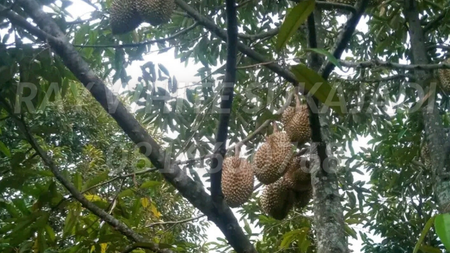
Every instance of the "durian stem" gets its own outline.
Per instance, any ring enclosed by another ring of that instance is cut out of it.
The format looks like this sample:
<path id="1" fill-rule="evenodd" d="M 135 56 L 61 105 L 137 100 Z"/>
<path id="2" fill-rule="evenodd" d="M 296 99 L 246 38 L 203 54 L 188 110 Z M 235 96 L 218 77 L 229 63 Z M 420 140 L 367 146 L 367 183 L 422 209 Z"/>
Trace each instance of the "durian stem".
<path id="1" fill-rule="evenodd" d="M 274 120 L 273 122 L 273 133 L 279 132 L 278 131 L 278 125 Z"/>
<path id="2" fill-rule="evenodd" d="M 239 158 L 240 154 L 241 146 L 240 144 L 236 144 L 235 147 L 235 157 L 238 158 Z"/>
<path id="3" fill-rule="evenodd" d="M 301 104 L 300 99 L 298 93 L 299 92 L 295 92 L 294 97 L 295 97 L 296 105 L 296 111 L 300 111 L 301 109 Z"/>

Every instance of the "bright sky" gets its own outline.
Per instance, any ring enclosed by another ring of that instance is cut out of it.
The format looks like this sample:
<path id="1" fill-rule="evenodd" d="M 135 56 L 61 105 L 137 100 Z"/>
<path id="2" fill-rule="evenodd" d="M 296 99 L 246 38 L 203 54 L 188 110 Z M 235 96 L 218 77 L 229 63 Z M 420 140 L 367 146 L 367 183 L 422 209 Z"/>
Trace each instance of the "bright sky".
<path id="1" fill-rule="evenodd" d="M 173 49 L 161 54 L 154 53 L 144 57 L 145 61 L 141 62 L 134 62 L 127 70 L 129 75 L 133 77 L 141 76 L 141 72 L 140 65 L 148 61 L 152 61 L 155 65 L 159 63 L 165 66 L 170 71 L 171 75 L 175 75 L 179 83 L 179 87 L 184 87 L 190 83 L 200 81 L 199 77 L 194 76 L 199 68 L 204 66 L 196 64 L 192 62 L 186 66 L 177 59 L 175 58 Z M 69 11 L 73 14 L 74 19 L 81 16 L 85 19 L 89 17 L 89 13 L 94 9 L 81 0 L 73 0 L 74 4 L 69 7 Z M 215 241 L 217 237 L 223 237 L 223 235 L 219 229 L 214 224 L 210 226 L 207 232 L 209 241 Z M 366 146 L 368 139 L 361 137 L 359 141 L 354 143 L 354 148 L 355 152 L 359 152 L 361 146 Z M 359 252 L 361 247 L 361 241 L 350 238 L 349 241 L 352 245 L 351 248 L 355 252 Z M 362 19 L 357 28 L 358 30 L 367 31 L 367 27 L 366 25 L 367 19 Z M 358 174 L 354 174 L 355 180 L 367 181 L 368 175 L 362 176 Z M 113 90 L 120 91 L 121 83 L 115 83 Z M 358 231 L 366 232 L 367 234 L 368 231 L 362 229 L 361 226 L 351 226 Z M 236 210 L 238 209 L 233 209 L 234 212 L 239 221 L 240 217 Z M 137 81 L 137 77 L 130 81 L 130 86 Z M 178 93 L 181 95 L 185 92 L 181 88 Z M 344 75 L 348 75 L 350 73 L 344 73 L 339 71 L 337 72 Z M 375 241 L 379 241 L 379 238 L 372 236 Z M 341 18 L 340 22 L 345 22 L 345 18 Z M 253 232 L 258 231 L 253 227 Z M 348 56 L 345 53 L 343 57 Z M 241 225 L 245 225 L 242 222 Z"/>

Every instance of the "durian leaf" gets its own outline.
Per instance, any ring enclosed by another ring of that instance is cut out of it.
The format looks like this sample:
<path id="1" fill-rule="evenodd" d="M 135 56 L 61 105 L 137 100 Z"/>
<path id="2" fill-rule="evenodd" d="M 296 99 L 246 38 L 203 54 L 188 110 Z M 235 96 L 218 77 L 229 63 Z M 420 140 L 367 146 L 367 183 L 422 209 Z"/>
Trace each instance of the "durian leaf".
<path id="1" fill-rule="evenodd" d="M 286 45 L 288 41 L 298 29 L 306 20 L 313 11 L 315 7 L 315 0 L 307 0 L 301 2 L 294 7 L 286 16 L 284 21 L 280 28 L 277 38 L 276 45 L 276 50 L 279 51 Z"/>
<path id="2" fill-rule="evenodd" d="M 426 235 L 428 231 L 431 227 L 433 224 L 436 217 L 437 216 L 434 216 L 430 218 L 425 225 L 425 226 L 422 231 L 418 241 L 415 246 L 413 252 L 413 253 L 417 253 L 419 250 L 423 241 L 424 241 Z"/>
<path id="3" fill-rule="evenodd" d="M 294 66 L 290 69 L 296 77 L 298 81 L 308 92 L 319 100 L 319 101 L 335 110 L 338 114 L 343 115 L 346 111 L 346 109 L 344 101 L 340 101 L 340 99 L 337 93 L 337 89 L 334 88 L 325 80 L 317 73 L 313 70 L 302 64 Z"/>
<path id="4" fill-rule="evenodd" d="M 308 48 L 304 50 L 313 52 L 326 56 L 328 61 L 329 61 L 342 70 L 342 67 L 337 58 L 336 58 L 328 51 L 324 49 L 318 48 Z"/>
<path id="5" fill-rule="evenodd" d="M 436 231 L 437 234 L 447 250 L 450 250 L 450 213 L 445 213 L 447 214 L 443 214 L 437 215 L 434 221 L 434 224 Z"/>
<path id="6" fill-rule="evenodd" d="M 0 152 L 1 152 L 6 156 L 9 158 L 11 157 L 11 154 L 9 150 L 6 145 L 2 142 L 0 140 Z"/>
<path id="7" fill-rule="evenodd" d="M 440 253 L 442 252 L 441 249 L 427 245 L 422 245 L 420 248 L 421 251 L 425 253 Z"/>

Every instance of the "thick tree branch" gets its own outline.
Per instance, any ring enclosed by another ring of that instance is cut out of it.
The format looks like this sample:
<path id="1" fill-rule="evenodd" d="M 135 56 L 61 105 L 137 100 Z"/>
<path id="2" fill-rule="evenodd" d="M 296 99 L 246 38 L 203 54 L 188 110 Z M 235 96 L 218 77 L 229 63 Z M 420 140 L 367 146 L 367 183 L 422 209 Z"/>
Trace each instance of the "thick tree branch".
<path id="1" fill-rule="evenodd" d="M 324 1 L 316 1 L 316 6 L 319 7 L 320 7 L 320 9 L 332 10 L 337 9 L 349 11 L 349 12 L 354 13 L 356 12 L 355 8 L 351 5 L 344 4 L 332 2 Z M 297 3 L 301 2 L 301 0 L 292 0 L 292 1 Z"/>
<path id="2" fill-rule="evenodd" d="M 345 225 L 342 206 L 338 189 L 338 178 L 337 178 L 335 164 L 328 159 L 327 144 L 329 137 L 328 123 L 324 115 L 320 115 L 309 107 L 310 115 L 310 123 L 312 132 L 311 155 L 319 156 L 313 160 L 314 167 L 312 175 L 313 194 L 314 202 L 314 221 L 316 226 L 317 238 L 317 251 L 323 253 L 344 253 L 348 252 L 348 248 L 347 241 L 344 229 Z M 362 0 L 356 4 L 357 11 L 351 15 L 343 31 L 339 36 L 333 49 L 333 56 L 340 60 L 342 53 L 347 46 L 355 30 L 358 23 L 368 4 L 369 0 Z M 334 68 L 334 65 L 329 62 L 324 64 L 320 67 L 320 60 L 317 55 L 311 54 L 308 60 L 310 66 L 313 70 L 318 71 L 326 81 Z M 317 49 L 318 45 L 314 16 L 312 13 L 308 18 L 308 47 Z M 317 109 L 320 103 L 314 96 L 312 101 Z M 320 25 L 320 20 L 317 21 Z"/>
<path id="3" fill-rule="evenodd" d="M 226 70 L 224 80 L 224 85 L 220 108 L 219 123 L 216 136 L 214 152 L 214 157 L 211 164 L 210 176 L 211 180 L 211 196 L 214 202 L 219 202 L 223 200 L 221 189 L 222 168 L 223 160 L 226 154 L 226 144 L 229 122 L 231 116 L 234 91 L 234 87 L 236 80 L 237 45 L 238 40 L 237 37 L 238 32 L 237 25 L 237 15 L 235 0 L 226 0 L 227 26 L 227 55 Z M 218 215 L 222 215 L 219 212 Z"/>
<path id="4" fill-rule="evenodd" d="M 411 65 L 395 63 L 391 62 L 383 61 L 375 59 L 375 60 L 366 61 L 360 62 L 353 62 L 341 60 L 339 60 L 342 66 L 346 67 L 355 68 L 365 68 L 382 67 L 395 69 L 410 70 L 423 70 L 446 69 L 450 69 L 450 64 L 446 63 L 438 64 L 411 64 Z"/>
<path id="5" fill-rule="evenodd" d="M 413 75 L 405 74 L 397 74 L 399 75 L 395 75 L 386 77 L 367 79 L 364 78 L 352 79 L 336 78 L 337 80 L 345 82 L 360 82 L 371 83 L 388 82 L 400 79 L 406 80 L 407 79 L 411 80 L 415 78 Z"/>
<path id="6" fill-rule="evenodd" d="M 422 111 L 425 130 L 426 141 L 429 147 L 432 164 L 432 168 L 434 179 L 433 187 L 441 213 L 445 213 L 450 211 L 450 196 L 449 192 L 450 186 L 449 145 L 446 136 L 443 123 L 438 110 L 435 100 L 435 87 L 429 84 L 433 76 L 431 70 L 417 69 L 414 72 L 418 82 L 430 96 L 427 100 L 428 105 L 423 107 Z M 415 0 L 404 0 L 404 12 L 405 18 L 409 25 L 409 34 L 411 39 L 412 57 L 413 64 L 427 64 L 429 61 L 427 55 L 425 33 L 420 23 L 419 14 L 417 8 L 417 4 Z"/>
<path id="7" fill-rule="evenodd" d="M 311 159 L 314 165 L 311 179 L 313 188 L 314 214 L 314 222 L 316 227 L 317 239 L 317 251 L 325 253 L 338 252 L 343 253 L 348 251 L 347 241 L 345 235 L 343 213 L 342 205 L 340 201 L 338 189 L 338 180 L 333 168 L 326 163 L 328 156 L 326 151 L 328 138 L 327 124 L 322 127 L 321 120 L 326 115 L 321 115 L 316 111 L 312 109 L 308 102 L 310 124 L 312 133 L 311 138 L 312 141 L 310 150 L 311 154 Z M 308 44 L 309 48 L 319 48 L 317 38 L 317 29 L 321 22 L 319 13 L 312 13 L 308 18 L 307 22 L 308 28 Z M 313 70 L 318 71 L 321 64 L 321 60 L 316 53 L 309 54 L 308 63 Z M 314 96 L 313 101 L 315 108 L 319 108 L 320 102 Z M 319 20 L 314 20 L 317 15 Z M 318 159 L 312 159 L 314 157 L 318 157 Z"/>
<path id="8" fill-rule="evenodd" d="M 25 123 L 13 114 L 12 110 L 4 98 L 0 97 L 0 102 L 12 117 L 14 121 L 31 146 L 41 158 L 46 166 L 49 168 L 56 178 L 72 195 L 75 199 L 79 201 L 84 207 L 116 229 L 131 240 L 138 242 L 145 242 L 143 237 L 132 230 L 123 223 L 116 219 L 114 217 L 86 199 L 82 193 L 78 191 L 74 185 L 67 179 L 63 175 L 58 167 L 42 148 L 28 130 L 28 128 Z M 156 252 L 168 253 L 173 251 L 166 249 L 160 249 L 158 245 L 154 243 L 149 243 L 152 250 Z"/>
<path id="9" fill-rule="evenodd" d="M 69 42 L 58 26 L 41 8 L 34 0 L 17 0 L 25 11 L 41 29 L 57 38 L 47 37 L 41 32 L 36 32 L 37 29 L 31 29 L 33 34 L 43 40 L 47 40 L 51 47 L 62 59 L 65 64 L 109 114 L 115 119 L 118 124 L 130 138 L 139 148 L 140 152 L 146 156 L 156 168 L 158 168 L 167 181 L 173 185 L 181 194 L 185 198 L 201 211 L 220 228 L 231 245 L 237 252 L 242 253 L 256 252 L 247 237 L 242 230 L 230 208 L 224 205 L 213 205 L 210 196 L 204 191 L 203 186 L 189 178 L 187 174 L 171 161 L 170 155 L 166 155 L 162 149 L 110 90 L 106 86 L 104 82 L 92 71 L 74 47 Z M 4 14 L 13 22 L 20 26 L 28 26 L 23 23 L 24 19 L 10 11 Z M 223 216 L 216 216 L 219 212 Z"/>

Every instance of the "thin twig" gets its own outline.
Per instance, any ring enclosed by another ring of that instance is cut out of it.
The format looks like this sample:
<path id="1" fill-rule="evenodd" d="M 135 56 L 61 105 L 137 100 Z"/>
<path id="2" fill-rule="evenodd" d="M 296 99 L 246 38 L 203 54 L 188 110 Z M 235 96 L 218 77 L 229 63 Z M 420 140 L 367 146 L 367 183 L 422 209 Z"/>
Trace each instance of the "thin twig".
<path id="1" fill-rule="evenodd" d="M 341 60 L 339 60 L 342 66 L 354 68 L 365 68 L 382 67 L 395 69 L 414 70 L 423 70 L 446 69 L 450 69 L 450 64 L 448 63 L 434 64 L 411 64 L 409 65 L 390 62 L 374 59 L 374 60 L 358 62 L 353 62 Z"/>
<path id="2" fill-rule="evenodd" d="M 178 221 L 172 221 L 158 222 L 152 223 L 146 226 L 147 227 L 149 228 L 155 226 L 161 225 L 165 225 L 176 224 L 177 225 L 193 221 L 197 220 L 201 218 L 205 217 L 204 213 L 203 215 Z"/>
<path id="3" fill-rule="evenodd" d="M 85 45 L 73 44 L 74 47 L 83 48 L 120 48 L 137 47 L 150 44 L 156 43 L 160 43 L 175 39 L 179 36 L 184 34 L 194 29 L 198 24 L 196 21 L 194 24 L 189 27 L 182 30 L 166 38 L 162 38 L 153 40 L 146 41 L 138 43 L 129 43 L 117 45 L 109 44 L 105 44 Z"/>

